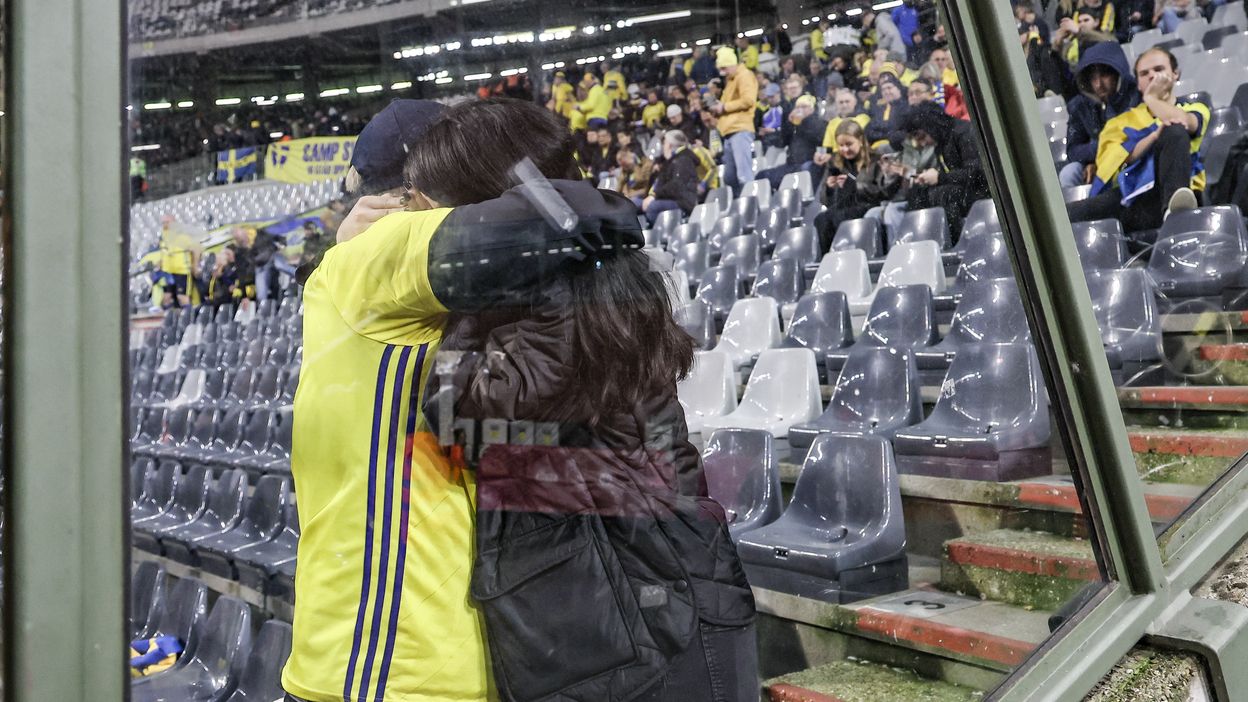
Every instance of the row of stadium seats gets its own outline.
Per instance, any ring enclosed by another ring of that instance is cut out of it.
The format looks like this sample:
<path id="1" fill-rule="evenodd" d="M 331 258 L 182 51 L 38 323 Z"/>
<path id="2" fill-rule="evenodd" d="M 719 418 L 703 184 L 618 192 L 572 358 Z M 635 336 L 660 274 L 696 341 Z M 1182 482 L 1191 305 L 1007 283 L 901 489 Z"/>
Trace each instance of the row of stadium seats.
<path id="1" fill-rule="evenodd" d="M 290 653 L 292 632 L 289 624 L 274 620 L 264 621 L 257 635 L 253 636 L 253 616 L 247 604 L 223 595 L 208 610 L 208 591 L 204 584 L 192 579 L 173 579 L 155 562 L 143 561 L 134 568 L 131 580 L 131 638 L 137 642 L 164 637 L 173 637 L 184 647 L 175 662 L 165 670 L 132 680 L 129 699 L 139 702 L 244 702 L 280 700 L 284 695 L 280 681 L 281 671 Z"/>
<path id="2" fill-rule="evenodd" d="M 257 22 L 291 21 L 333 15 L 369 7 L 393 4 L 402 0 L 133 0 L 129 0 L 129 25 L 132 38 L 149 41 L 229 31 Z"/>

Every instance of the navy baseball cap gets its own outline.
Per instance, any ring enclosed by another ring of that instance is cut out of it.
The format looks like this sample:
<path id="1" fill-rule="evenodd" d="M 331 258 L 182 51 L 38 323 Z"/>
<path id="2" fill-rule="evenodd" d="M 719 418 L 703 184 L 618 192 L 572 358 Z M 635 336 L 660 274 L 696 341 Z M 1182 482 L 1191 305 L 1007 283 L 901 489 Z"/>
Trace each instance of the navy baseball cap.
<path id="1" fill-rule="evenodd" d="M 398 187 L 403 184 L 403 169 L 410 148 L 442 114 L 445 108 L 442 104 L 428 100 L 396 99 L 371 119 L 358 136 L 352 155 L 351 164 L 362 177 L 362 192 L 367 193 L 378 193 Z"/>

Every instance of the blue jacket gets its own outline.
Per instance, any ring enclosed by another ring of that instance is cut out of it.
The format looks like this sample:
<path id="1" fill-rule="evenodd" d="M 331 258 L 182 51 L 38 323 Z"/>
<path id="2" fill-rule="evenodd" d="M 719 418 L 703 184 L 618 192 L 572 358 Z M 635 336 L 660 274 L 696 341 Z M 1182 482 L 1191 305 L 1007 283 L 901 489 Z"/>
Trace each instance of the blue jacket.
<path id="1" fill-rule="evenodd" d="M 891 18 L 899 31 L 905 46 L 910 47 L 913 43 L 913 35 L 920 27 L 919 13 L 912 3 L 904 3 L 891 11 Z"/>
<path id="2" fill-rule="evenodd" d="M 1087 164 L 1095 162 L 1100 132 L 1110 119 L 1138 105 L 1142 101 L 1125 54 L 1120 46 L 1113 42 L 1101 42 L 1082 50 L 1075 77 L 1080 93 L 1068 102 L 1067 158 L 1069 162 Z M 1089 68 L 1094 65 L 1108 66 L 1120 75 L 1118 89 L 1103 106 L 1093 96 L 1089 80 Z"/>

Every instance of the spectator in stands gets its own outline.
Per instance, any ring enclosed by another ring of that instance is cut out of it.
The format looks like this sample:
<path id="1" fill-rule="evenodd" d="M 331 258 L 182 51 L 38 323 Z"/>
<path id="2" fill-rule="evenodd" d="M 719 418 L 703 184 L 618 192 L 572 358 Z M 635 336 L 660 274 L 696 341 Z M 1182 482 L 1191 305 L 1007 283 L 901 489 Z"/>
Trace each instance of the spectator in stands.
<path id="1" fill-rule="evenodd" d="M 828 250 L 837 229 L 843 221 L 864 217 L 870 211 L 879 207 L 897 193 L 901 180 L 897 173 L 885 169 L 881 161 L 873 156 L 866 142 L 865 132 L 858 122 L 845 119 L 836 130 L 836 153 L 829 166 L 825 184 L 824 203 L 828 208 L 816 217 L 815 224 L 820 236 L 822 250 Z"/>
<path id="2" fill-rule="evenodd" d="M 597 128 L 597 138 L 595 146 L 591 153 L 590 161 L 586 164 L 591 176 L 596 181 L 604 173 L 608 172 L 616 166 L 616 148 L 613 143 L 612 132 L 605 126 Z"/>
<path id="3" fill-rule="evenodd" d="M 694 51 L 692 68 L 689 76 L 698 85 L 704 85 L 718 75 L 715 64 L 715 60 L 704 46 L 697 46 Z"/>
<path id="4" fill-rule="evenodd" d="M 890 141 L 899 134 L 909 109 L 902 84 L 897 78 L 889 74 L 882 74 L 879 81 L 879 99 L 870 112 L 870 120 L 866 129 L 867 137 L 873 146 Z"/>
<path id="5" fill-rule="evenodd" d="M 314 269 L 321 261 L 325 253 L 334 243 L 332 238 L 321 228 L 310 223 L 305 223 L 303 238 L 303 246 L 298 263 L 299 269 L 306 266 Z M 295 278 L 299 279 L 297 272 Z"/>
<path id="6" fill-rule="evenodd" d="M 1166 49 L 1152 48 L 1137 57 L 1134 71 L 1143 102 L 1108 121 L 1099 136 L 1091 197 L 1068 205 L 1069 214 L 1074 222 L 1106 218 L 1119 219 L 1127 232 L 1159 228 L 1170 210 L 1194 208 L 1198 204 L 1195 193 L 1205 187 L 1205 174 L 1199 151 L 1210 116 L 1209 108 L 1201 102 L 1181 99 L 1174 95 L 1174 87 L 1180 76 L 1177 59 Z"/>
<path id="7" fill-rule="evenodd" d="M 561 261 L 512 272 L 513 255 L 479 273 L 489 281 L 464 280 L 478 271 L 456 272 L 450 291 L 438 288 L 443 276 L 429 276 L 435 299 L 478 311 L 452 316 L 447 325 L 442 351 L 463 354 L 454 374 L 432 376 L 423 415 L 438 424 L 445 395 L 455 398 L 450 414 L 470 420 L 543 421 L 560 427 L 553 446 L 497 446 L 484 450 L 474 469 L 478 507 L 472 594 L 485 619 L 499 699 L 537 699 L 553 688 L 574 699 L 661 702 L 674 699 L 744 701 L 758 695 L 752 601 L 721 512 L 706 496 L 696 449 L 688 443 L 674 387 L 693 361 L 690 340 L 674 322 L 664 277 L 651 272 L 648 257 L 634 248 L 641 241 L 633 207 L 620 197 L 553 179 L 555 190 L 581 216 L 577 236 L 587 241 Z M 539 216 L 513 190 L 512 163 L 527 157 L 551 180 L 568 169 L 566 134 L 537 125 L 537 117 L 480 115 L 494 106 L 466 103 L 454 107 L 414 152 L 407 171 L 419 199 L 471 210 L 486 197 L 488 210 L 536 220 L 524 237 L 530 241 L 545 233 Z M 584 536 L 585 553 L 628 553 L 628 568 L 616 571 L 597 562 L 558 573 L 512 570 L 512 563 L 544 563 L 563 535 L 545 527 L 555 522 Z M 566 597 L 571 592 L 596 592 L 615 602 L 645 593 L 651 619 L 602 617 L 602 599 Z M 478 240 L 512 236 L 511 228 L 470 232 Z M 674 582 L 672 574 L 700 573 L 693 588 Z M 483 131 L 509 143 L 485 143 L 488 159 L 480 159 Z M 515 122 L 527 123 L 522 141 L 510 139 Z M 530 606 L 549 614 L 535 619 L 524 612 Z M 515 103 L 502 106 L 527 113 L 532 106 Z M 541 660 L 543 669 L 519 672 Z M 593 241 L 620 245 L 591 248 Z M 523 640 L 506 634 L 524 630 Z M 530 641 L 546 642 L 536 651 Z"/>
<path id="8" fill-rule="evenodd" d="M 890 54 L 906 54 L 907 44 L 891 16 L 887 13 L 881 13 L 868 9 L 862 14 L 862 23 L 864 38 L 864 45 L 873 45 L 878 50 L 882 50 Z"/>
<path id="9" fill-rule="evenodd" d="M 785 175 L 803 170 L 810 171 L 813 183 L 817 181 L 822 171 L 822 166 L 814 163 L 816 152 L 821 146 L 826 129 L 826 122 L 817 116 L 815 97 L 803 94 L 797 101 L 788 121 L 792 128 L 792 134 L 788 146 L 786 162 L 779 166 L 761 171 L 756 177 L 768 179 L 773 190 L 778 189 Z"/>
<path id="10" fill-rule="evenodd" d="M 651 179 L 654 165 L 652 161 L 630 150 L 620 149 L 617 154 L 618 173 L 621 185 L 620 192 L 640 208 L 651 189 Z"/>
<path id="11" fill-rule="evenodd" d="M 736 54 L 731 47 L 721 47 L 717 53 L 716 66 L 727 79 L 721 100 L 710 107 L 711 111 L 718 117 L 717 128 L 723 142 L 723 155 L 726 184 L 732 188 L 734 197 L 738 195 L 745 184 L 753 180 L 753 143 L 755 134 L 753 116 L 758 98 L 758 84 L 753 72 L 738 61 Z"/>
<path id="12" fill-rule="evenodd" d="M 864 129 L 870 121 L 870 116 L 860 110 L 857 96 L 854 91 L 847 88 L 839 88 L 835 94 L 834 100 L 835 116 L 829 120 L 822 145 L 826 149 L 832 150 L 836 148 L 835 132 L 842 120 L 852 120 L 858 122 Z"/>
<path id="13" fill-rule="evenodd" d="M 552 91 L 554 103 L 554 112 L 566 120 L 571 119 L 571 114 L 575 107 L 575 88 L 568 82 L 564 71 L 555 72 Z"/>
<path id="14" fill-rule="evenodd" d="M 664 131 L 675 129 L 683 131 L 691 144 L 700 141 L 705 143 L 706 135 L 706 129 L 700 118 L 695 118 L 686 115 L 679 105 L 673 105 L 668 107 L 666 123 Z"/>
<path id="15" fill-rule="evenodd" d="M 951 232 L 955 238 L 960 232 L 963 219 L 974 201 L 989 197 L 987 181 L 971 127 L 968 122 L 953 118 L 933 102 L 924 102 L 911 109 L 905 119 L 904 128 L 908 137 L 921 147 L 930 146 L 935 148 L 936 164 L 916 174 L 907 198 L 909 210 L 940 207 L 945 210 Z"/>
<path id="16" fill-rule="evenodd" d="M 1074 18 L 1064 18 L 1060 21 L 1058 29 L 1053 35 L 1053 42 L 1059 55 L 1072 67 L 1077 67 L 1082 53 L 1099 43 L 1106 42 L 1116 42 L 1116 37 L 1099 29 L 1097 14 L 1094 10 L 1085 7 L 1077 11 Z"/>
<path id="17" fill-rule="evenodd" d="M 658 91 L 652 89 L 647 94 L 647 98 L 645 106 L 642 110 L 642 115 L 641 120 L 644 127 L 648 129 L 653 129 L 657 126 L 667 110 L 667 107 L 659 97 Z M 679 110 L 679 106 L 673 105 L 675 107 Z"/>
<path id="18" fill-rule="evenodd" d="M 234 227 L 230 232 L 232 240 L 233 254 L 234 276 L 238 291 L 235 297 L 239 299 L 256 300 L 256 263 L 253 256 L 252 245 L 252 235 L 244 227 Z"/>
<path id="19" fill-rule="evenodd" d="M 781 87 L 774 83 L 770 83 L 762 89 L 763 101 L 759 106 L 756 116 L 755 123 L 759 137 L 765 147 L 779 147 L 784 145 L 782 132 L 785 112 Z"/>
<path id="20" fill-rule="evenodd" d="M 1189 19 L 1196 19 L 1202 17 L 1202 11 L 1198 3 L 1194 0 L 1156 0 L 1154 8 L 1153 24 L 1166 34 L 1170 34 L 1176 31 L 1180 23 Z"/>
<path id="21" fill-rule="evenodd" d="M 216 254 L 216 258 L 207 280 L 203 281 L 203 303 L 216 309 L 233 301 L 235 294 L 241 294 L 238 288 L 234 259 L 235 247 L 231 244 L 225 246 Z"/>
<path id="22" fill-rule="evenodd" d="M 1067 164 L 1061 168 L 1060 180 L 1063 187 L 1072 187 L 1091 182 L 1100 133 L 1107 121 L 1139 104 L 1141 98 L 1124 52 L 1117 43 L 1103 42 L 1085 50 L 1078 64 L 1075 77 L 1080 93 L 1067 104 Z"/>
<path id="23" fill-rule="evenodd" d="M 738 60 L 741 65 L 752 72 L 757 70 L 759 61 L 759 48 L 751 42 L 749 38 L 742 35 L 737 37 L 735 41 L 738 55 Z"/>
<path id="24" fill-rule="evenodd" d="M 810 49 L 814 57 L 822 61 L 826 61 L 829 57 L 825 45 L 825 34 L 831 26 L 829 21 L 825 17 L 821 17 L 810 33 L 809 37 Z"/>
<path id="25" fill-rule="evenodd" d="M 898 30 L 900 35 L 908 46 L 913 35 L 920 31 L 920 21 L 919 12 L 915 5 L 915 0 L 903 0 L 902 4 L 892 10 L 890 18 Z"/>
<path id="26" fill-rule="evenodd" d="M 923 102 L 933 101 L 936 97 L 935 88 L 930 80 L 920 77 L 913 80 L 907 89 L 907 101 L 909 106 L 913 107 Z"/>
<path id="27" fill-rule="evenodd" d="M 1031 21 L 1022 18 L 1017 25 L 1018 36 L 1023 49 L 1035 96 L 1042 97 L 1049 95 L 1066 95 L 1066 77 L 1067 71 L 1062 60 L 1048 43 L 1038 25 L 1039 20 Z M 1034 16 L 1034 10 L 1030 10 L 1030 15 L 1025 10 L 1030 4 L 1021 4 L 1016 7 L 1016 16 Z"/>
<path id="28" fill-rule="evenodd" d="M 1117 34 L 1119 41 L 1124 42 L 1129 41 L 1136 33 L 1146 30 L 1151 26 L 1150 21 L 1154 13 L 1155 0 L 1117 0 L 1118 12 L 1118 21 Z"/>
<path id="29" fill-rule="evenodd" d="M 250 250 L 251 261 L 255 267 L 255 298 L 260 301 L 279 298 L 281 294 L 278 286 L 278 274 L 285 274 L 294 279 L 296 271 L 283 254 L 284 241 L 269 232 L 266 227 L 257 231 Z"/>
<path id="30" fill-rule="evenodd" d="M 612 99 L 598 80 L 592 73 L 586 73 L 583 84 L 588 86 L 586 98 L 576 105 L 576 109 L 585 117 L 587 129 L 597 129 L 607 124 L 612 105 Z"/>
<path id="31" fill-rule="evenodd" d="M 678 209 L 687 217 L 698 202 L 699 164 L 698 156 L 689 149 L 689 142 L 684 133 L 678 130 L 671 130 L 663 134 L 663 161 L 656 165 L 649 196 L 642 203 L 642 210 L 652 226 L 659 214 L 665 211 Z"/>

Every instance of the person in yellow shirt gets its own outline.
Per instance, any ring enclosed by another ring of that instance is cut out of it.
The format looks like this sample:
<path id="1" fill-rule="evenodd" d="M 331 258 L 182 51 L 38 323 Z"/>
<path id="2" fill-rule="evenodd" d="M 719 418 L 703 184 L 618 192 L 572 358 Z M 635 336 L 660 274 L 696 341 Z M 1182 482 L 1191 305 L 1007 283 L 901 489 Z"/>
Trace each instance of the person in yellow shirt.
<path id="1" fill-rule="evenodd" d="M 810 49 L 813 54 L 822 61 L 828 60 L 828 55 L 824 46 L 826 30 L 831 27 L 829 21 L 825 18 L 821 18 L 810 34 Z"/>
<path id="2" fill-rule="evenodd" d="M 186 307 L 197 301 L 197 292 L 192 280 L 199 263 L 200 247 L 191 235 L 177 230 L 176 223 L 172 217 L 166 216 L 162 221 L 162 228 L 159 247 L 159 273 L 155 279 L 162 289 L 161 307 L 166 308 L 175 306 Z"/>
<path id="3" fill-rule="evenodd" d="M 757 70 L 759 61 L 759 51 L 758 47 L 751 43 L 748 37 L 740 36 L 736 39 L 736 45 L 738 49 L 738 57 L 741 64 L 752 72 Z"/>
<path id="4" fill-rule="evenodd" d="M 835 110 L 835 116 L 829 119 L 821 146 L 830 152 L 821 155 L 816 154 L 814 161 L 817 165 L 824 165 L 831 157 L 831 151 L 837 149 L 836 130 L 844 120 L 852 120 L 865 129 L 870 120 L 869 115 L 859 110 L 857 97 L 853 90 L 846 88 L 836 89 L 834 106 Z"/>
<path id="5" fill-rule="evenodd" d="M 727 81 L 721 99 L 710 109 L 718 118 L 718 130 L 723 142 L 723 160 L 725 167 L 724 183 L 733 188 L 734 197 L 739 195 L 745 184 L 753 180 L 753 145 L 755 134 L 754 115 L 758 98 L 758 82 L 753 72 L 739 62 L 736 52 L 730 47 L 724 46 L 717 51 L 716 66 Z"/>
<path id="6" fill-rule="evenodd" d="M 627 83 L 623 74 L 618 69 L 616 65 L 608 63 L 604 69 L 603 84 L 607 86 L 607 92 L 611 99 L 617 101 L 626 101 L 628 96 L 626 87 Z M 609 86 L 614 82 L 615 86 L 613 89 Z"/>
<path id="7" fill-rule="evenodd" d="M 642 121 L 644 126 L 648 129 L 655 129 L 666 113 L 666 105 L 659 97 L 658 90 L 650 90 L 647 94 L 647 101 L 645 106 L 642 110 Z"/>
<path id="8" fill-rule="evenodd" d="M 554 102 L 554 112 L 565 119 L 570 119 L 575 106 L 575 88 L 566 80 L 566 75 L 563 71 L 559 71 L 555 75 L 552 91 Z"/>
<path id="9" fill-rule="evenodd" d="M 613 103 L 612 99 L 605 89 L 592 74 L 586 74 L 587 81 L 590 86 L 585 100 L 576 105 L 576 109 L 583 114 L 586 120 L 586 127 L 594 129 L 606 125 Z"/>

